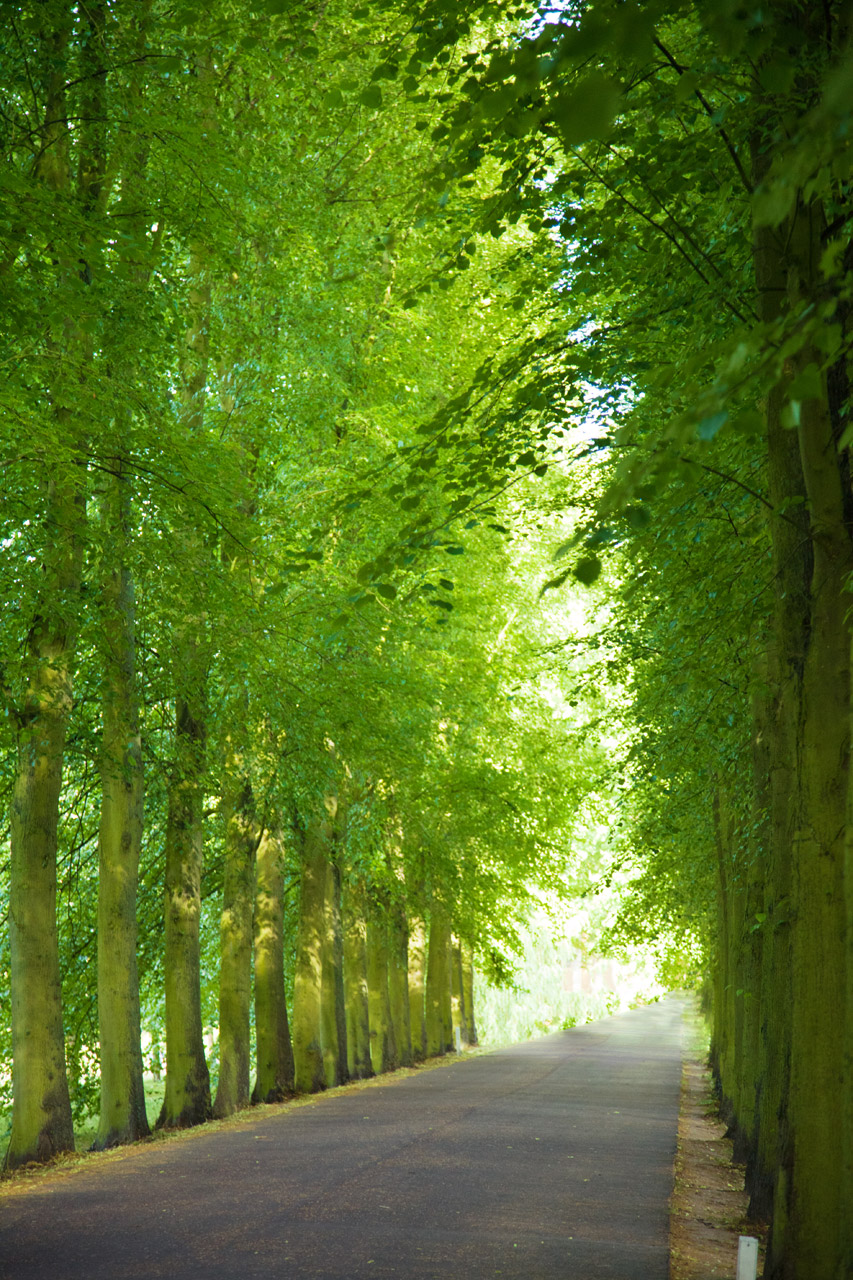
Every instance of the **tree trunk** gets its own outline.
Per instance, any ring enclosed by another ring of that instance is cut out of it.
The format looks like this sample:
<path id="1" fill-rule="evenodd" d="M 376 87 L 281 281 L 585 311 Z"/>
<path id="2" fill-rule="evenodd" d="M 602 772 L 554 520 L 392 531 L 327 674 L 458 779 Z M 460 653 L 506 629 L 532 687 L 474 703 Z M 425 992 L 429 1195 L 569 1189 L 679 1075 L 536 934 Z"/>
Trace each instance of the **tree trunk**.
<path id="1" fill-rule="evenodd" d="M 257 1070 L 252 1102 L 279 1102 L 294 1092 L 294 1060 L 287 1014 L 284 981 L 283 895 L 282 842 L 277 829 L 263 831 L 257 847 L 254 930 L 255 1015 L 257 1050 Z"/>
<path id="2" fill-rule="evenodd" d="M 751 1208 L 761 1216 L 770 1216 L 772 1204 L 777 1203 L 765 1270 L 769 1278 L 774 1272 L 777 1259 L 783 1251 L 790 1166 L 788 1103 L 791 1045 L 791 994 L 792 868 L 797 789 L 796 776 L 798 724 L 809 617 L 812 552 L 801 461 L 796 435 L 782 426 L 782 413 L 787 399 L 783 385 L 772 388 L 767 399 L 767 485 L 771 511 L 768 522 L 775 589 L 773 599 L 773 644 L 770 650 L 770 677 L 777 694 L 770 741 L 770 867 L 768 884 L 765 954 L 762 976 L 760 1051 L 763 1066 L 755 1174 L 752 1181 Z M 759 312 L 764 323 L 774 323 L 782 312 L 788 275 L 781 250 L 788 231 L 759 227 L 754 231 L 754 260 Z M 752 178 L 756 186 L 766 174 L 773 156 L 763 150 L 763 140 L 758 136 L 752 142 Z"/>
<path id="3" fill-rule="evenodd" d="M 792 1280 L 831 1280 L 845 1265 L 839 1227 L 846 1212 L 841 1198 L 844 1164 L 844 1092 L 851 1084 L 844 1046 L 846 968 L 843 851 L 848 787 L 850 642 L 843 594 L 853 563 L 844 509 L 850 490 L 837 449 L 830 388 L 799 406 L 799 459 L 793 449 L 793 432 L 780 428 L 781 406 L 787 398 L 784 384 L 773 392 L 768 403 L 768 470 L 772 505 L 785 503 L 786 517 L 771 524 L 777 580 L 776 632 L 780 672 L 780 738 L 789 755 L 781 770 L 790 795 L 774 822 L 774 844 L 779 836 L 791 851 L 791 872 L 783 866 L 784 852 L 774 848 L 771 869 L 790 892 L 790 910 L 780 901 L 779 918 L 791 921 L 789 959 L 778 953 L 775 937 L 771 945 L 774 967 L 789 966 L 790 980 L 778 993 L 781 1026 L 790 1007 L 789 1040 L 774 1046 L 777 1060 L 790 1060 L 790 1076 L 782 1082 L 778 1151 L 768 1151 L 766 1139 L 759 1134 L 759 1172 L 765 1180 L 774 1154 L 780 1167 L 774 1190 L 773 1225 L 765 1274 Z M 822 298 L 818 267 L 825 221 L 820 205 L 800 198 L 787 226 L 756 232 L 756 275 L 762 302 L 762 319 L 772 320 L 787 307 L 792 313 Z M 785 366 L 785 382 L 808 366 L 823 367 L 823 354 L 805 346 Z M 764 176 L 772 155 L 756 148 L 755 176 Z M 823 17 L 815 6 L 801 18 L 817 30 Z M 791 500 L 804 492 L 809 504 L 791 515 Z M 837 427 L 840 432 L 842 407 L 836 406 Z M 807 519 L 807 538 L 800 530 Z"/>
<path id="4" fill-rule="evenodd" d="M 427 931 L 426 922 L 421 914 L 417 914 L 409 917 L 408 961 L 408 981 L 410 1016 L 410 1031 L 412 1044 L 413 1062 L 423 1061 L 427 1055 L 427 1043 L 425 1013 L 425 994 L 427 951 Z"/>
<path id="5" fill-rule="evenodd" d="M 13 1107 L 11 1139 L 4 1165 L 10 1170 L 32 1161 L 44 1161 L 61 1152 L 75 1149 L 66 1071 L 56 913 L 58 812 L 65 739 L 72 701 L 72 636 L 66 625 L 36 619 L 28 641 L 29 677 L 24 703 L 18 716 L 17 761 L 11 813 L 10 920 L 13 1068 Z M 65 597 L 70 603 L 79 588 L 79 562 L 74 525 L 77 514 L 75 496 L 71 493 L 55 499 L 49 508 L 55 527 L 65 530 L 67 563 L 56 567 Z"/>
<path id="6" fill-rule="evenodd" d="M 452 1018 L 450 1014 L 450 978 L 448 962 L 449 944 L 449 929 L 442 906 L 434 902 L 430 920 L 425 1004 L 427 1056 L 443 1055 L 450 1046 L 452 1034 Z"/>
<path id="7" fill-rule="evenodd" d="M 336 858 L 332 857 L 328 862 L 326 877 L 324 910 L 325 924 L 322 951 L 321 1024 L 325 1079 L 327 1087 L 334 1087 L 345 1083 L 349 1077 L 347 1058 L 346 1014 L 344 1002 L 343 949 L 341 914 L 341 876 Z"/>
<path id="8" fill-rule="evenodd" d="M 473 948 L 470 944 L 462 941 L 462 978 L 468 1030 L 468 1046 L 474 1046 L 478 1044 L 474 1007 L 474 981 Z"/>
<path id="9" fill-rule="evenodd" d="M 397 1055 L 397 1065 L 407 1067 L 413 1065 L 413 1050 L 411 1032 L 408 981 L 408 928 L 404 903 L 399 900 L 391 904 L 388 921 L 389 937 L 389 963 L 388 972 L 390 1009 Z"/>
<path id="10" fill-rule="evenodd" d="M 376 1074 L 394 1070 L 398 1064 L 390 1002 L 389 981 L 389 947 L 387 907 L 383 899 L 374 892 L 368 917 L 367 932 L 367 956 L 371 1057 L 373 1068 Z"/>
<path id="11" fill-rule="evenodd" d="M 193 708 L 185 697 L 178 702 L 175 735 L 175 764 L 169 785 L 166 838 L 165 939 L 165 1016 L 167 1067 L 164 1103 L 157 1123 L 157 1128 L 180 1128 L 194 1126 L 211 1118 L 210 1080 L 204 1050 L 201 1002 L 200 947 L 201 876 L 203 857 L 202 779 L 203 773 L 204 729 L 199 707 L 200 689 L 196 688 Z M 196 655 L 184 645 L 185 671 L 199 673 Z"/>
<path id="12" fill-rule="evenodd" d="M 740 1118 L 742 1141 L 740 1156 L 747 1165 L 747 1186 L 751 1195 L 754 1174 L 757 1167 L 757 1149 L 765 1066 L 761 1049 L 762 999 L 764 984 L 765 945 L 770 854 L 770 739 L 773 699 L 768 690 L 767 662 L 762 662 L 754 677 L 761 687 L 752 696 L 752 798 L 747 846 L 746 899 L 741 945 L 744 953 L 743 975 L 740 984 L 743 991 L 743 1020 L 740 1047 L 739 1073 L 741 1078 L 742 1112 Z"/>
<path id="13" fill-rule="evenodd" d="M 259 842 L 258 825 L 251 786 L 248 779 L 239 777 L 239 761 L 232 760 L 226 770 L 226 792 L 223 798 L 225 826 L 225 858 L 223 903 L 220 927 L 219 1056 L 219 1074 L 213 1111 L 215 1117 L 221 1118 L 247 1106 L 250 1100 L 250 1014 L 253 935 L 253 902 L 255 887 L 255 855 Z"/>
<path id="14" fill-rule="evenodd" d="M 101 1078 L 99 1126 L 93 1149 L 102 1149 L 138 1140 L 149 1133 L 144 1093 L 137 958 L 137 890 L 143 819 L 143 771 L 136 681 L 134 588 L 127 562 L 130 533 L 130 498 L 126 481 L 119 475 L 112 483 L 104 506 L 106 522 L 120 551 L 118 566 L 109 573 L 103 588 L 105 651 L 103 730 L 100 764 L 102 795 L 99 835 L 98 937 L 98 1004 Z"/>
<path id="15" fill-rule="evenodd" d="M 333 818 L 337 802 L 327 797 L 325 816 L 311 819 L 304 835 L 300 890 L 300 903 L 294 988 L 293 1027 L 296 1091 L 310 1093 L 319 1091 L 327 1087 L 322 1044 L 322 1015 L 323 961 L 326 927 L 326 890 Z"/>
<path id="16" fill-rule="evenodd" d="M 459 1032 L 459 1043 L 464 1047 L 468 1042 L 468 1034 L 467 1015 L 462 970 L 462 963 L 461 944 L 457 938 L 452 938 L 451 943 L 450 959 L 451 965 L 451 998 L 453 1037 L 453 1045 L 456 1046 L 456 1033 Z"/>
<path id="17" fill-rule="evenodd" d="M 800 809 L 793 882 L 794 900 L 791 1069 L 789 1109 L 793 1138 L 789 1228 L 785 1243 L 787 1273 L 798 1278 L 808 1273 L 810 1280 L 836 1280 L 841 1265 L 840 1242 L 831 1228 L 850 1210 L 840 1200 L 844 1159 L 844 1090 L 853 1083 L 844 1059 L 844 1018 L 846 987 L 846 963 L 843 863 L 849 765 L 850 637 L 847 619 L 849 604 L 844 594 L 853 566 L 843 507 L 842 485 L 828 410 L 818 400 L 804 404 L 800 436 L 804 476 L 811 507 L 814 556 L 811 622 L 803 680 L 800 771 Z"/>
<path id="18" fill-rule="evenodd" d="M 348 1065 L 351 1078 L 364 1079 L 374 1075 L 370 1054 L 370 1036 L 366 946 L 367 932 L 365 900 L 366 896 L 363 881 L 354 881 L 348 885 L 344 907 L 344 970 Z"/>
<path id="19" fill-rule="evenodd" d="M 38 604 L 24 642 L 20 691 L 6 691 L 10 712 L 16 723 L 16 762 L 12 795 L 9 912 L 13 1085 L 12 1133 L 4 1164 L 8 1170 L 75 1147 L 66 1072 L 56 911 L 58 813 L 65 741 L 72 707 L 75 632 L 80 593 L 85 502 L 83 456 L 75 456 L 82 437 L 72 418 L 91 351 L 70 317 L 57 321 L 47 334 L 46 345 L 55 373 L 50 390 L 53 424 L 59 441 L 72 442 L 67 455 L 45 481 L 45 523 L 47 534 Z M 57 198 L 71 196 L 66 89 L 67 61 L 72 19 L 70 9 L 46 13 L 43 37 L 50 50 L 44 121 L 38 135 L 34 178 Z M 79 246 L 76 255 L 59 262 L 60 278 L 79 272 Z"/>

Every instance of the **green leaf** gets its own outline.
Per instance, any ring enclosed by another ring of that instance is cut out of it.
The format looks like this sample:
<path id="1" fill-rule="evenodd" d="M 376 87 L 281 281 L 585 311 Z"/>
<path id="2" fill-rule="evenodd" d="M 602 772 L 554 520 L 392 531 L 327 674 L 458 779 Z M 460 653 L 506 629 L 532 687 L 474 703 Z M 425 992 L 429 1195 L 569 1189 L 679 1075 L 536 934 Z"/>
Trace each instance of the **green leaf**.
<path id="1" fill-rule="evenodd" d="M 747 435 L 757 435 L 763 433 L 765 426 L 765 417 L 756 409 L 747 409 L 737 414 L 733 422 L 734 428 Z"/>
<path id="2" fill-rule="evenodd" d="M 626 507 L 625 515 L 626 519 L 630 527 L 636 531 L 641 531 L 647 528 L 651 521 L 651 517 L 647 507 L 637 504 Z"/>
<path id="3" fill-rule="evenodd" d="M 378 84 L 370 84 L 364 89 L 360 95 L 359 100 L 362 105 L 369 108 L 379 110 L 382 106 L 382 91 Z"/>
<path id="4" fill-rule="evenodd" d="M 586 78 L 580 85 L 559 97 L 552 111 L 552 117 L 566 146 L 573 147 L 587 140 L 603 137 L 609 130 L 617 112 L 621 96 L 620 88 L 614 81 L 600 73 L 596 72 Z"/>
<path id="5" fill-rule="evenodd" d="M 683 103 L 694 93 L 699 83 L 699 77 L 694 73 L 688 71 L 681 75 L 675 87 L 675 99 L 677 103 Z"/>
<path id="6" fill-rule="evenodd" d="M 396 598 L 398 593 L 396 587 L 389 583 L 380 583 L 375 586 L 376 593 L 383 598 L 388 600 L 392 600 Z"/>
<path id="7" fill-rule="evenodd" d="M 793 429 L 799 427 L 801 419 L 801 405 L 799 401 L 795 400 L 790 400 L 784 407 L 781 414 L 781 423 L 784 428 Z"/>
<path id="8" fill-rule="evenodd" d="M 577 562 L 573 572 L 578 581 L 585 585 L 590 585 L 599 577 L 602 567 L 601 561 L 595 555 L 583 558 Z"/>
<path id="9" fill-rule="evenodd" d="M 699 424 L 697 430 L 697 435 L 700 439 L 708 441 L 714 438 L 718 432 L 728 419 L 728 412 L 724 410 L 703 419 Z"/>
<path id="10" fill-rule="evenodd" d="M 795 402 L 810 399 L 822 399 L 824 394 L 823 381 L 817 365 L 812 361 L 802 369 L 795 377 L 788 388 L 788 393 Z"/>

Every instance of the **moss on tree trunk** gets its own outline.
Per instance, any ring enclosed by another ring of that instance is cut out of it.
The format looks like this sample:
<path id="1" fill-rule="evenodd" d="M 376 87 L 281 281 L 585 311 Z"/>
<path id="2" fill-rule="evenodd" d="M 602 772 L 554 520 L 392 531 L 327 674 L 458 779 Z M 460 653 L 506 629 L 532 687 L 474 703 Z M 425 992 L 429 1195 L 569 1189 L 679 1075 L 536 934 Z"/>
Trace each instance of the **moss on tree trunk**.
<path id="1" fill-rule="evenodd" d="M 425 1013 L 426 970 L 427 958 L 427 925 L 422 915 L 418 913 L 409 916 L 408 965 L 408 981 L 410 1016 L 410 1029 L 413 1058 L 415 1062 L 423 1061 L 427 1055 L 427 1043 Z"/>
<path id="2" fill-rule="evenodd" d="M 303 838 L 300 884 L 300 899 L 294 982 L 293 1044 L 295 1064 L 295 1082 L 298 1092 L 316 1092 L 326 1087 L 326 1078 L 322 1042 L 322 1002 L 324 942 L 326 930 L 326 893 L 334 801 L 327 798 L 327 812 L 310 820 Z"/>
<path id="3" fill-rule="evenodd" d="M 257 1049 L 257 1071 L 252 1096 L 253 1102 L 277 1102 L 289 1096 L 294 1092 L 294 1059 L 287 1013 L 284 980 L 283 893 L 283 853 L 281 836 L 277 827 L 268 828 L 263 833 L 257 846 L 255 867 L 254 942 L 255 1014 Z"/>
<path id="4" fill-rule="evenodd" d="M 108 574 L 103 590 L 105 647 L 103 697 L 103 730 L 100 763 L 102 794 L 99 832 L 98 933 L 98 1009 L 100 1052 L 100 1118 L 94 1148 L 101 1149 L 137 1140 L 149 1133 L 144 1093 L 137 958 L 137 892 L 143 818 L 143 772 L 136 683 L 134 588 L 129 568 L 122 562 Z M 125 559 L 130 533 L 130 503 L 126 480 L 115 479 L 105 504 L 105 518 Z"/>
<path id="5" fill-rule="evenodd" d="M 365 888 L 361 879 L 349 882 L 345 896 L 343 918 L 345 1003 L 347 1032 L 348 1069 L 351 1077 L 360 1079 L 374 1076 L 370 1053 L 369 1001 L 368 992 L 366 942 L 367 934 Z"/>
<path id="6" fill-rule="evenodd" d="M 259 841 L 252 789 L 248 779 L 239 777 L 239 760 L 232 759 L 226 771 L 226 791 L 223 800 L 225 834 L 223 903 L 220 924 L 219 1055 L 219 1073 L 213 1111 L 215 1117 L 224 1117 L 248 1105 L 250 1098 L 250 1018 L 255 882 L 255 855 Z"/>
<path id="7" fill-rule="evenodd" d="M 330 1087 L 341 1085 L 348 1080 L 346 1015 L 344 999 L 343 951 L 341 908 L 341 875 L 334 856 L 330 856 L 327 865 L 325 890 L 324 919 L 325 926 L 322 941 L 321 1036 L 326 1084 Z"/>
<path id="8" fill-rule="evenodd" d="M 404 902 L 399 898 L 391 903 L 388 922 L 389 934 L 389 959 L 388 976 L 390 1011 L 399 1066 L 412 1066 L 413 1059 L 408 981 L 408 927 Z"/>
<path id="9" fill-rule="evenodd" d="M 378 1074 L 395 1069 L 398 1064 L 397 1049 L 391 1010 L 389 984 L 389 933 L 387 903 L 384 896 L 374 891 L 370 896 L 370 907 L 367 926 L 367 963 L 369 1006 L 371 1059 L 374 1071 Z"/>
<path id="10" fill-rule="evenodd" d="M 203 762 L 204 728 L 197 710 L 195 714 L 184 698 L 177 705 L 175 740 L 175 763 L 169 785 L 166 840 L 165 937 L 165 1018 L 167 1064 L 164 1102 L 157 1123 L 157 1128 L 190 1127 L 211 1118 L 210 1080 L 204 1049 L 201 1005 L 200 940 L 201 880 L 203 857 L 203 827 L 201 785 Z M 194 647 L 185 651 L 188 670 L 196 670 Z"/>

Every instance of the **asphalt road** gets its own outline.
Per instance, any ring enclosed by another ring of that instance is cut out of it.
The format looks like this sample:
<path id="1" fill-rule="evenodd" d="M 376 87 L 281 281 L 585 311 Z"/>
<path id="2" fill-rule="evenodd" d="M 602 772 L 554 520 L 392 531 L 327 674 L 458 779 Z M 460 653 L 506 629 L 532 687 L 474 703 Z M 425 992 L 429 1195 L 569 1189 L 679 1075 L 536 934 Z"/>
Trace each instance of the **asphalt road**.
<path id="1" fill-rule="evenodd" d="M 664 1280 L 668 1275 L 668 1200 L 672 1185 L 680 1081 L 681 1001 L 673 1000 L 385 1085 L 325 1096 L 315 1104 L 175 1143 L 144 1145 L 117 1160 L 98 1162 L 21 1194 L 0 1198 L 0 1275 L 5 1280 L 302 1280 L 353 1280 L 502 1277 L 506 1280 Z"/>

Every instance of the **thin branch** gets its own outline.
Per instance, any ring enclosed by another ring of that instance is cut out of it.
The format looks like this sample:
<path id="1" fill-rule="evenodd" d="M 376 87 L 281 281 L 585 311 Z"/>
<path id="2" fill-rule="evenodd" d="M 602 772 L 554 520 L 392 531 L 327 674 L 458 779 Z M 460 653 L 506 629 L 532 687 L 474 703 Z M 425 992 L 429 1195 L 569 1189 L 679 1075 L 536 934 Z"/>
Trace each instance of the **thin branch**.
<path id="1" fill-rule="evenodd" d="M 746 192 L 751 196 L 753 192 L 752 185 L 734 146 L 725 129 L 714 121 L 715 112 L 700 90 L 696 88 L 693 92 L 717 130 L 734 164 Z M 658 38 L 654 36 L 654 43 L 667 59 L 671 66 L 682 76 L 686 72 L 687 68 L 681 65 L 665 47 Z"/>

